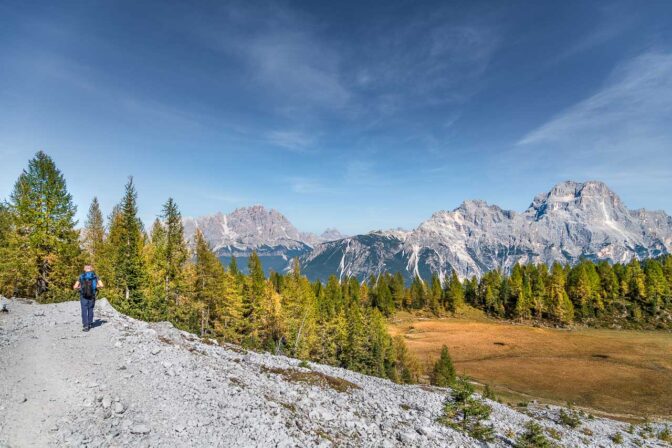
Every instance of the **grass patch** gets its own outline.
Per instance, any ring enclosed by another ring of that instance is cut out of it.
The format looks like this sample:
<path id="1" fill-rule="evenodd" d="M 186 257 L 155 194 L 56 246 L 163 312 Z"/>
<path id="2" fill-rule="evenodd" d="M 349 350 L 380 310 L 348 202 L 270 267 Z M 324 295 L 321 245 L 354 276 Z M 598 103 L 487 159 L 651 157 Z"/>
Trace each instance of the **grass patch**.
<path id="1" fill-rule="evenodd" d="M 411 336 L 405 340 L 409 350 L 419 358 L 431 364 L 438 358 L 443 345 L 448 346 L 456 371 L 465 373 L 482 384 L 489 384 L 497 390 L 499 396 L 512 403 L 526 399 L 537 399 L 556 404 L 572 402 L 578 407 L 587 408 L 634 422 L 649 415 L 668 419 L 672 416 L 672 332 L 619 330 L 580 328 L 571 330 L 535 327 L 477 318 L 444 318 L 420 319 L 409 313 L 399 313 L 388 327 L 392 335 Z"/>
<path id="2" fill-rule="evenodd" d="M 325 389 L 329 388 L 340 393 L 344 393 L 353 390 L 361 389 L 360 386 L 346 380 L 314 371 L 307 372 L 299 371 L 294 369 L 272 368 L 262 366 L 261 370 L 265 372 L 282 376 L 286 381 L 304 383 Z"/>

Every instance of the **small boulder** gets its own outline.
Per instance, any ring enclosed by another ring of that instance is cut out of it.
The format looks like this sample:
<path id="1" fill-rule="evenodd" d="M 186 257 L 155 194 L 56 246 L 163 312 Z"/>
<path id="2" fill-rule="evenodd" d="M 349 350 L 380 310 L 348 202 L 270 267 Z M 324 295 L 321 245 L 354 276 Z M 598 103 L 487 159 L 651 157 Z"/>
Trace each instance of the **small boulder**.
<path id="1" fill-rule="evenodd" d="M 124 406 L 121 402 L 116 402 L 113 407 L 113 410 L 115 414 L 123 414 L 125 411 L 126 410 Z"/>
<path id="2" fill-rule="evenodd" d="M 150 432 L 150 428 L 147 425 L 143 424 L 135 424 L 130 428 L 130 432 L 133 434 L 147 434 Z"/>

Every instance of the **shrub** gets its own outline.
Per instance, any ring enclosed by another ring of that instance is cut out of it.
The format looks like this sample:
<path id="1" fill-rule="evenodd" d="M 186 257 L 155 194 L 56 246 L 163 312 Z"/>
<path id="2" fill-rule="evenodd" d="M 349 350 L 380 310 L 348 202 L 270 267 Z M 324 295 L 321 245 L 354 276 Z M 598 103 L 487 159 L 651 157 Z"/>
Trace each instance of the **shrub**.
<path id="1" fill-rule="evenodd" d="M 494 401 L 498 400 L 495 394 L 493 389 L 487 384 L 486 384 L 482 395 L 483 397 L 484 398 L 489 399 Z"/>
<path id="2" fill-rule="evenodd" d="M 298 367 L 303 368 L 305 368 L 310 369 L 310 365 L 308 361 L 304 360 L 301 360 L 299 364 L 298 363 Z"/>
<path id="3" fill-rule="evenodd" d="M 667 425 L 664 429 L 659 432 L 657 437 L 662 441 L 670 443 L 672 443 L 672 433 Z"/>
<path id="4" fill-rule="evenodd" d="M 515 445 L 516 448 L 553 448 L 557 446 L 545 436 L 543 428 L 536 422 L 531 420 L 525 425 L 526 431 L 517 438 Z"/>
<path id="5" fill-rule="evenodd" d="M 618 432 L 611 436 L 612 443 L 619 444 L 623 443 L 623 437 L 621 433 L 619 432 Z"/>
<path id="6" fill-rule="evenodd" d="M 566 411 L 563 409 L 560 410 L 559 417 L 559 421 L 564 425 L 572 428 L 576 428 L 581 425 L 581 421 L 577 413 L 570 408 Z"/>
<path id="7" fill-rule="evenodd" d="M 489 418 L 492 409 L 483 401 L 474 397 L 474 388 L 467 378 L 461 377 L 454 383 L 450 398 L 446 399 L 443 415 L 439 418 L 439 422 L 458 430 L 466 433 L 472 437 L 482 441 L 491 441 L 494 437 L 494 432 L 492 426 L 484 426 L 483 421 Z"/>

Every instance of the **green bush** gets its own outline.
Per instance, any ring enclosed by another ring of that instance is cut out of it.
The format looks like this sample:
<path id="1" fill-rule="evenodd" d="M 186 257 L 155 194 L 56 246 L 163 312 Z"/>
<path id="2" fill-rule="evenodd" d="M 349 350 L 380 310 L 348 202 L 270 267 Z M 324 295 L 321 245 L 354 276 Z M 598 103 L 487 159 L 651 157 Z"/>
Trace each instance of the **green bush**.
<path id="1" fill-rule="evenodd" d="M 581 421 L 578 414 L 570 408 L 566 411 L 563 409 L 561 409 L 559 415 L 559 419 L 560 423 L 566 426 L 573 428 L 577 428 L 581 423 Z"/>
<path id="2" fill-rule="evenodd" d="M 516 448 L 555 448 L 557 445 L 551 441 L 545 436 L 543 428 L 536 422 L 531 420 L 525 425 L 526 431 L 517 438 L 515 445 Z"/>
<path id="3" fill-rule="evenodd" d="M 472 437 L 482 441 L 490 441 L 494 439 L 494 432 L 492 426 L 484 426 L 483 421 L 489 418 L 491 411 L 491 407 L 481 400 L 474 397 L 474 388 L 466 377 L 460 377 L 453 385 L 451 395 L 445 402 L 443 415 L 437 420 L 441 423 L 468 434 Z"/>
<path id="4" fill-rule="evenodd" d="M 623 437 L 621 433 L 619 432 L 618 432 L 611 436 L 612 443 L 619 444 L 623 443 Z"/>

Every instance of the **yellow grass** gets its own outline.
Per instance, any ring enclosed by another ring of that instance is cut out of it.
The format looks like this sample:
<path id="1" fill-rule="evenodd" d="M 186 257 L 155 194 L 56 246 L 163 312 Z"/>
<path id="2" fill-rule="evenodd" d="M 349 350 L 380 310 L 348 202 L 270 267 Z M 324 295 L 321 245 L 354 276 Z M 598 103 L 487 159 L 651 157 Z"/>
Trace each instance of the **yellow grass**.
<path id="1" fill-rule="evenodd" d="M 590 329 L 568 330 L 541 328 L 492 321 L 473 314 L 468 317 L 435 319 L 398 319 L 389 326 L 393 335 L 403 335 L 409 348 L 422 361 L 433 363 L 438 356 L 444 343 L 448 346 L 458 373 L 468 375 L 483 384 L 490 384 L 499 396 L 508 401 L 520 401 L 525 398 L 558 403 L 572 402 L 577 405 L 623 418 L 640 417 L 672 418 L 672 334 L 661 332 L 625 331 Z"/>

